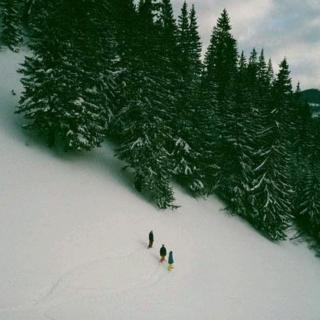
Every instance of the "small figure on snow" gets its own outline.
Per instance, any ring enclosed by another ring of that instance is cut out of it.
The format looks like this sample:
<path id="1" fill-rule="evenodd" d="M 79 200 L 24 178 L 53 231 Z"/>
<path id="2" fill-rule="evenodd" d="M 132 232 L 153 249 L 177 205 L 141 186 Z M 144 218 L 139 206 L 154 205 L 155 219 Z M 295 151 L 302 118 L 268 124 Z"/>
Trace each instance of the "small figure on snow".
<path id="1" fill-rule="evenodd" d="M 148 249 L 153 247 L 154 238 L 153 231 L 150 231 L 149 236 L 149 242 Z"/>
<path id="2" fill-rule="evenodd" d="M 169 252 L 168 263 L 168 271 L 172 271 L 174 269 L 174 265 L 173 252 L 171 251 Z"/>
<path id="3" fill-rule="evenodd" d="M 160 250 L 160 258 L 161 256 L 160 261 L 160 263 L 163 263 L 165 260 L 167 253 L 167 251 L 163 243 L 162 246 Z"/>
<path id="4" fill-rule="evenodd" d="M 14 97 L 16 94 L 16 93 L 13 88 L 11 91 L 11 93 Z"/>

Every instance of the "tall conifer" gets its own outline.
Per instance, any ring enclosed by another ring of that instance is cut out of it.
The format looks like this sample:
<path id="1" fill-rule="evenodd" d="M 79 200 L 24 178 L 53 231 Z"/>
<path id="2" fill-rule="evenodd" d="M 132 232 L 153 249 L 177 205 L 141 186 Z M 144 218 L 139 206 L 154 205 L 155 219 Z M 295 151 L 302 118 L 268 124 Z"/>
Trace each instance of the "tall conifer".
<path id="1" fill-rule="evenodd" d="M 219 187 L 219 192 L 222 196 L 231 199 L 235 198 L 233 194 L 234 174 L 238 169 L 239 162 L 235 151 L 237 130 L 235 129 L 237 120 L 234 112 L 236 107 L 235 98 L 235 79 L 237 71 L 237 51 L 236 42 L 231 33 L 231 27 L 229 15 L 224 9 L 213 31 L 208 49 L 205 58 L 205 66 L 203 80 L 203 88 L 206 92 L 214 95 L 217 100 L 217 105 L 208 107 L 212 110 L 212 117 L 215 122 L 215 134 L 210 138 L 214 140 L 215 150 L 209 150 L 213 155 L 211 162 L 219 170 L 216 183 Z"/>
<path id="2" fill-rule="evenodd" d="M 203 185 L 198 163 L 200 159 L 199 149 L 197 143 L 199 132 L 199 122 L 196 118 L 199 110 L 199 90 L 201 71 L 201 62 L 200 58 L 201 52 L 201 46 L 197 23 L 196 12 L 193 5 L 189 13 L 186 2 L 184 2 L 178 22 L 178 41 L 179 57 L 177 67 L 179 78 L 177 89 L 178 95 L 173 126 L 175 130 L 177 139 L 176 139 L 173 151 L 173 155 L 175 163 L 174 173 L 178 180 L 194 194 L 200 194 L 204 192 Z"/>
<path id="3" fill-rule="evenodd" d="M 172 171 L 170 157 L 167 147 L 172 140 L 172 131 L 168 125 L 170 118 L 170 111 L 165 103 L 168 92 L 168 85 L 160 69 L 162 65 L 161 57 L 159 38 L 160 32 L 159 24 L 155 23 L 154 4 L 151 0 L 141 0 L 138 5 L 137 22 L 136 26 L 137 30 L 136 44 L 133 53 L 135 57 L 134 63 L 130 67 L 129 73 L 130 77 L 126 87 L 127 100 L 126 105 L 117 116 L 117 120 L 123 123 L 122 131 L 119 133 L 121 142 L 116 153 L 118 158 L 125 161 L 133 169 L 135 177 L 135 186 L 138 191 L 142 191 L 146 194 L 161 208 L 171 207 L 174 199 L 170 180 Z"/>
<path id="4" fill-rule="evenodd" d="M 255 169 L 256 174 L 260 177 L 255 180 L 255 185 L 252 189 L 252 204 L 253 216 L 248 218 L 254 225 L 269 237 L 274 240 L 280 240 L 286 238 L 286 230 L 290 223 L 292 212 L 292 187 L 289 167 L 290 161 L 290 151 L 287 133 L 288 129 L 288 124 L 287 120 L 289 104 L 292 94 L 292 89 L 288 66 L 285 60 L 280 64 L 280 69 L 275 80 L 272 90 L 272 101 L 264 106 L 270 111 L 265 112 L 264 126 L 260 133 L 260 137 L 261 149 L 258 154 L 260 159 L 260 163 Z"/>

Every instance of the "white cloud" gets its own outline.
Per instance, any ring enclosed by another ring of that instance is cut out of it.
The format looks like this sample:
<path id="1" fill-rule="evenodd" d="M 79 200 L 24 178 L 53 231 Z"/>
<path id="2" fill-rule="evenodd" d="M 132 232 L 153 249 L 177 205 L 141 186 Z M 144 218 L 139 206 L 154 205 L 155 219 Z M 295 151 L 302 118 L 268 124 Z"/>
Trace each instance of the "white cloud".
<path id="1" fill-rule="evenodd" d="M 313 87 L 320 87 L 320 5 L 319 0 L 215 0 L 195 0 L 193 1 L 187 1 L 189 5 L 195 3 L 199 18 L 200 31 L 204 48 L 206 48 L 209 41 L 211 32 L 214 25 L 223 8 L 227 9 L 231 17 L 231 21 L 233 28 L 233 34 L 237 38 L 240 50 L 244 49 L 248 53 L 254 46 L 258 49 L 264 48 L 267 55 L 271 57 L 275 65 L 279 63 L 284 57 L 287 57 L 292 71 L 293 82 L 301 81 L 304 88 Z M 172 0 L 177 14 L 178 14 L 184 0 Z"/>

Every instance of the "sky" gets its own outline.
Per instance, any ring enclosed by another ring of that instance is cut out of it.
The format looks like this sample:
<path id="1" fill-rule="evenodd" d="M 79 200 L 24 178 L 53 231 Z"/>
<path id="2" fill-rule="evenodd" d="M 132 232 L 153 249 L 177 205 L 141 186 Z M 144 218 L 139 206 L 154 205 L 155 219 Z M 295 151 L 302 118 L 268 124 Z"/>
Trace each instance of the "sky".
<path id="1" fill-rule="evenodd" d="M 320 88 L 320 0 L 201 0 L 187 0 L 189 7 L 194 4 L 198 14 L 199 30 L 204 48 L 208 45 L 213 26 L 215 25 L 218 17 L 225 7 L 229 13 L 233 30 L 232 33 L 238 41 L 239 50 L 244 50 L 248 55 L 254 46 L 259 51 L 264 48 L 266 58 L 272 58 L 275 70 L 283 58 L 286 57 L 290 66 L 293 85 L 300 81 L 302 89 L 315 88 Z M 184 0 L 172 0 L 176 14 L 178 15 Z"/>

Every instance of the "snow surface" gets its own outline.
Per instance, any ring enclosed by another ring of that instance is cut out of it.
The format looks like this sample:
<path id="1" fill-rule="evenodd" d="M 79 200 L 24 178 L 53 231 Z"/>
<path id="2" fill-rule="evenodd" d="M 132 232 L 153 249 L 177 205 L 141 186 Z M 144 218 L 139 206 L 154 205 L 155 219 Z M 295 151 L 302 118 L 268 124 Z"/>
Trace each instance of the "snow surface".
<path id="1" fill-rule="evenodd" d="M 121 169 L 123 164 L 114 158 L 110 145 L 90 154 L 76 155 L 55 153 L 21 130 L 19 117 L 12 113 L 19 97 L 11 95 L 11 88 L 20 93 L 19 77 L 15 72 L 25 53 L 14 54 L 4 50 L 0 55 L 0 286 L 0 320 L 100 320 L 157 319 L 246 320 L 320 320 L 320 262 L 305 245 L 288 242 L 274 244 L 265 239 L 244 222 L 223 212 L 223 205 L 213 197 L 208 200 L 195 200 L 176 187 L 177 203 L 183 206 L 177 211 L 159 211 L 132 189 L 130 178 Z M 163 242 L 173 252 L 176 262 L 174 271 L 169 273 L 164 265 L 158 265 L 158 250 Z M 155 248 L 146 250 L 148 233 L 152 229 L 155 235 Z"/>

